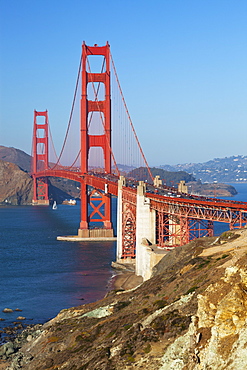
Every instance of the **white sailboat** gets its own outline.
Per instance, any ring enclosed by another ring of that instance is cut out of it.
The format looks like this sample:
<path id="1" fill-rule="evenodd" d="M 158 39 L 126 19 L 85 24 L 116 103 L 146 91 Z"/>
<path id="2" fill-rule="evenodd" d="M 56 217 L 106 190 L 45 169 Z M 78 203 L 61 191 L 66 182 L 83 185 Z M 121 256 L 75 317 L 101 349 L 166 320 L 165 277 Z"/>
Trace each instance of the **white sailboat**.
<path id="1" fill-rule="evenodd" d="M 56 210 L 57 209 L 57 205 L 55 200 L 52 207 L 53 210 Z"/>

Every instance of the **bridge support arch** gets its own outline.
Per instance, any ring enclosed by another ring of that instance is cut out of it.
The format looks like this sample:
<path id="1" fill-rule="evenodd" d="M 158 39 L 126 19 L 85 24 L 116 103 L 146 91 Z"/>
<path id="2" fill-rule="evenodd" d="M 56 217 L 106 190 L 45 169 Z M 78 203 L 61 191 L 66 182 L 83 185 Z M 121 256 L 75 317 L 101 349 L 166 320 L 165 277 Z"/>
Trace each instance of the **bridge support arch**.
<path id="1" fill-rule="evenodd" d="M 120 176 L 118 183 L 118 197 L 117 220 L 117 261 L 124 263 L 133 263 L 135 257 L 136 235 L 136 198 L 134 194 L 129 191 L 125 188 L 126 185 L 124 176 Z"/>

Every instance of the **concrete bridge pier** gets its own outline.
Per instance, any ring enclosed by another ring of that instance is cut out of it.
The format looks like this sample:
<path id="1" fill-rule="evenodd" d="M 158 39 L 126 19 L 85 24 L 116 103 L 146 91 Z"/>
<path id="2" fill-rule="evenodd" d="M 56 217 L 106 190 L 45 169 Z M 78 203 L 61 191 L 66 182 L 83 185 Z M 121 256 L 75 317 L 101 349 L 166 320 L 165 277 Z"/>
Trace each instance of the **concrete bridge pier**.
<path id="1" fill-rule="evenodd" d="M 123 186 L 126 186 L 125 176 L 120 176 L 119 180 L 118 181 L 118 194 L 117 213 L 117 246 L 116 257 L 116 261 L 122 263 L 126 262 L 125 260 L 121 260 L 123 252 L 123 237 L 122 233 L 123 217 Z"/>
<path id="2" fill-rule="evenodd" d="M 134 236 L 135 244 L 131 246 L 136 249 L 135 250 L 136 259 L 123 257 L 124 255 L 123 245 L 125 236 L 124 233 L 124 214 L 125 210 L 124 205 L 123 187 L 125 187 L 125 178 L 121 175 L 118 184 L 118 197 L 117 220 L 117 241 L 116 262 L 122 264 L 135 264 L 135 274 L 142 277 L 144 281 L 150 278 L 152 273 L 152 269 L 164 255 L 164 251 L 159 250 L 156 246 L 156 211 L 151 209 L 150 204 L 150 199 L 146 197 L 146 184 L 141 180 L 137 189 L 135 208 L 136 206 L 135 226 L 135 238 Z"/>
<path id="3" fill-rule="evenodd" d="M 136 221 L 136 275 L 142 276 L 145 281 L 151 276 L 152 267 L 157 263 L 152 249 L 150 246 L 156 244 L 156 212 L 150 208 L 150 199 L 145 197 L 146 189 L 145 183 L 141 180 L 137 188 Z"/>

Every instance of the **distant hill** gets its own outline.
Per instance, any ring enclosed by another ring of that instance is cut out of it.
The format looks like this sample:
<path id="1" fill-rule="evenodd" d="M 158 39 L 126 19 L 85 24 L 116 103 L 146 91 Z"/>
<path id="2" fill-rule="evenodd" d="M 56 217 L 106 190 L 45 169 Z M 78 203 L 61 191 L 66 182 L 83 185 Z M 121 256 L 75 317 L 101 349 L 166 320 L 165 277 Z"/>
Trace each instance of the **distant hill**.
<path id="1" fill-rule="evenodd" d="M 9 205 L 24 205 L 31 204 L 33 195 L 32 179 L 28 173 L 30 173 L 31 163 L 31 156 L 27 154 L 23 151 L 15 148 L 10 147 L 0 146 L 0 204 Z M 49 188 L 49 199 L 58 201 L 56 202 L 61 204 L 63 200 L 67 198 L 79 198 L 80 194 L 79 183 L 67 179 L 63 179 L 54 177 L 50 177 L 49 180 L 50 185 Z"/>
<path id="2" fill-rule="evenodd" d="M 13 163 L 5 161 L 0 160 L 0 205 L 22 205 L 31 204 L 33 195 L 33 188 L 32 183 L 33 185 L 32 179 L 29 174 L 19 168 L 19 166 Z"/>
<path id="3" fill-rule="evenodd" d="M 31 156 L 24 152 L 24 151 L 11 147 L 0 146 L 0 160 L 7 161 L 5 162 L 13 163 L 20 167 L 23 171 L 30 172 L 31 164 Z"/>
<path id="4" fill-rule="evenodd" d="M 212 160 L 202 163 L 192 163 L 178 164 L 173 166 L 167 165 L 162 165 L 159 167 L 168 171 L 179 171 L 183 170 L 192 174 L 199 180 L 203 182 L 211 182 L 209 183 L 218 182 L 226 183 L 229 182 L 247 182 L 247 156 L 240 155 L 234 156 L 222 158 L 216 158 Z"/>
<path id="5" fill-rule="evenodd" d="M 33 181 L 31 177 L 27 172 L 22 170 L 19 166 L 13 163 L 5 161 L 0 160 L 0 205 L 31 205 L 33 197 Z M 80 193 L 76 186 L 78 184 L 69 180 L 57 178 L 49 178 L 49 199 L 58 201 L 56 203 L 62 203 L 64 199 L 68 198 L 72 198 L 79 197 Z"/>
<path id="6" fill-rule="evenodd" d="M 194 177 L 190 174 L 184 171 L 171 172 L 158 168 L 150 168 L 151 174 L 152 172 L 153 177 L 158 176 L 160 176 L 160 179 L 164 182 L 162 183 L 168 186 L 176 186 L 179 182 L 183 180 L 186 182 L 191 182 L 196 181 Z M 129 172 L 127 176 L 131 178 L 133 178 L 138 181 L 143 180 L 143 181 L 147 180 L 147 182 L 152 183 L 147 168 L 143 167 L 141 167 L 133 170 Z"/>

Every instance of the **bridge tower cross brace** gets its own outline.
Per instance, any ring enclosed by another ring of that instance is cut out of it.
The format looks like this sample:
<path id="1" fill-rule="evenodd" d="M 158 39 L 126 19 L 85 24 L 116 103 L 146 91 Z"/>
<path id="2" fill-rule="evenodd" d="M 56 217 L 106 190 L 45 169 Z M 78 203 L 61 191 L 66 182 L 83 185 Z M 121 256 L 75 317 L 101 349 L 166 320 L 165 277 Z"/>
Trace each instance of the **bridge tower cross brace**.
<path id="1" fill-rule="evenodd" d="M 34 113 L 33 139 L 32 158 L 32 166 L 33 188 L 33 198 L 32 203 L 35 205 L 49 205 L 48 188 L 48 177 L 39 178 L 38 179 L 36 175 L 38 170 L 48 170 L 48 114 L 47 110 L 39 112 L 35 110 Z M 38 122 L 38 117 L 44 117 L 44 123 Z"/>
<path id="2" fill-rule="evenodd" d="M 108 43 L 104 46 L 100 46 L 96 45 L 92 46 L 87 46 L 84 41 L 82 48 L 82 64 L 81 81 L 82 79 L 80 112 L 81 116 L 80 126 L 81 134 L 81 174 L 87 174 L 89 169 L 88 160 L 89 162 L 89 150 L 93 147 L 100 147 L 103 149 L 104 157 L 104 171 L 107 175 L 111 173 L 111 108 L 110 85 L 110 46 Z M 104 215 L 100 213 L 100 219 L 91 219 L 88 210 L 87 204 L 89 203 L 93 206 L 92 197 L 88 196 L 87 186 L 82 180 L 81 185 L 81 220 L 78 235 L 82 237 L 90 237 L 89 223 L 90 221 L 99 222 L 103 222 L 104 228 L 104 233 L 102 229 L 102 236 L 113 236 L 113 232 L 111 218 L 111 200 L 110 195 L 101 193 L 101 205 L 104 205 Z M 95 135 L 89 134 L 89 112 L 99 112 L 103 121 L 104 133 L 99 135 Z M 87 71 L 87 58 L 91 55 L 103 56 L 105 59 L 105 72 L 93 73 L 91 71 Z M 105 87 L 105 96 L 104 100 L 98 100 L 97 95 L 94 100 L 88 100 L 87 92 L 88 84 L 90 83 L 103 83 Z M 93 213 L 98 210 L 96 206 Z"/>

